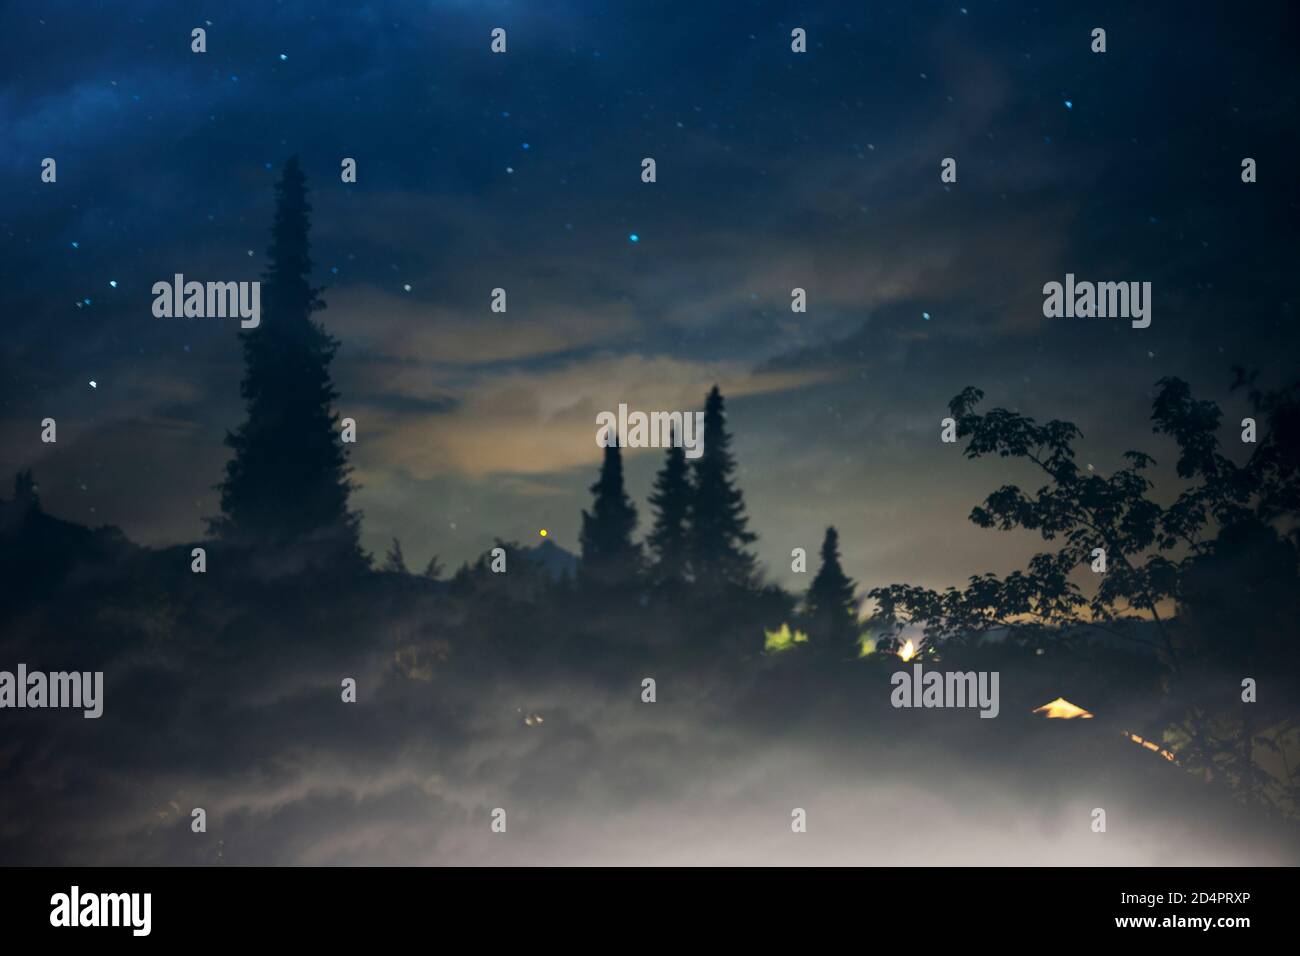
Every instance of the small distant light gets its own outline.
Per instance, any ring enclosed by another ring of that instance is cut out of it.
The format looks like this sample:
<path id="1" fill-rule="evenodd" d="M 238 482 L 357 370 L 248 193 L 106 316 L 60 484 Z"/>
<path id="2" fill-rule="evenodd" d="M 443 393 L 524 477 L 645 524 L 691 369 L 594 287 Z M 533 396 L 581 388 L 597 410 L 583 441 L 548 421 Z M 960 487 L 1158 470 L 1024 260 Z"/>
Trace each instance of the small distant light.
<path id="1" fill-rule="evenodd" d="M 1065 100 L 1064 105 L 1067 110 L 1072 110 L 1073 106 L 1072 100 Z"/>
<path id="2" fill-rule="evenodd" d="M 635 233 L 629 234 L 629 240 L 633 243 L 639 243 L 639 235 Z"/>
<path id="3" fill-rule="evenodd" d="M 110 280 L 109 284 L 111 288 L 116 289 L 118 285 L 117 281 L 115 280 Z"/>
<path id="4" fill-rule="evenodd" d="M 97 388 L 97 382 L 94 380 L 90 380 L 88 384 L 93 388 Z"/>
<path id="5" fill-rule="evenodd" d="M 544 528 L 539 530 L 539 535 L 542 537 L 548 537 L 548 530 Z"/>
<path id="6" fill-rule="evenodd" d="M 84 304 L 87 305 L 93 304 L 91 298 L 87 297 L 83 299 Z"/>
<path id="7" fill-rule="evenodd" d="M 75 241 L 73 241 L 70 246 L 74 249 L 78 249 L 79 247 L 79 242 Z"/>
<path id="8" fill-rule="evenodd" d="M 409 284 L 404 284 L 403 287 L 404 291 L 408 292 L 408 293 L 412 290 L 412 286 Z"/>
<path id="9" fill-rule="evenodd" d="M 282 61 L 287 61 L 288 57 L 287 58 L 287 54 L 281 53 L 278 58 Z"/>
<path id="10" fill-rule="evenodd" d="M 526 142 L 522 144 L 522 149 L 525 150 L 530 150 L 531 147 L 529 143 Z"/>
<path id="11" fill-rule="evenodd" d="M 932 318 L 929 312 L 923 312 L 922 315 L 924 320 L 928 321 Z"/>

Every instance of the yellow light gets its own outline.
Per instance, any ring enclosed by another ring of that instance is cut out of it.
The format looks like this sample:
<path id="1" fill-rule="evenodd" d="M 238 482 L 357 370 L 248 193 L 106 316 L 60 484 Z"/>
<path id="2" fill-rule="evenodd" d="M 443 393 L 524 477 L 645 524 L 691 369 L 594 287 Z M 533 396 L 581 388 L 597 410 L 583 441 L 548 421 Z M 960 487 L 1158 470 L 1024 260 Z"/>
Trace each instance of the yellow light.
<path id="1" fill-rule="evenodd" d="M 1054 700 L 1034 710 L 1033 713 L 1044 713 L 1048 719 L 1073 719 L 1077 718 L 1090 719 L 1095 715 L 1059 697 Z"/>
<path id="2" fill-rule="evenodd" d="M 1153 742 L 1147 740 L 1136 734 L 1124 731 L 1123 735 L 1144 748 L 1149 750 L 1158 754 L 1168 761 L 1177 763 L 1175 755 L 1166 749 L 1160 747 Z"/>
<path id="3" fill-rule="evenodd" d="M 792 631 L 787 623 L 783 623 L 782 627 L 776 631 L 771 631 L 764 629 L 765 639 L 764 651 L 768 653 L 779 653 L 787 650 L 798 644 L 807 642 L 808 638 L 806 634 L 797 630 Z"/>

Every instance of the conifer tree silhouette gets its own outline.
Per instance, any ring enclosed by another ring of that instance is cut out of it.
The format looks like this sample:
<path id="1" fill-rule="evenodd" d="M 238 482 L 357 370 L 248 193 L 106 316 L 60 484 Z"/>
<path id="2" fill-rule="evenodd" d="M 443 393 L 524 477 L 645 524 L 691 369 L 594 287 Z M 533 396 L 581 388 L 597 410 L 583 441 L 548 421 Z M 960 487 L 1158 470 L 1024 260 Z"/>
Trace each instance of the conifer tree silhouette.
<path id="1" fill-rule="evenodd" d="M 615 442 L 606 447 L 598 481 L 591 486 L 594 500 L 591 512 L 583 511 L 580 538 L 582 557 L 582 574 L 590 581 L 598 585 L 610 585 L 631 580 L 641 568 L 641 547 L 632 541 L 637 519 L 635 508 L 625 491 L 620 449 Z"/>
<path id="2" fill-rule="evenodd" d="M 674 442 L 667 450 L 665 462 L 656 479 L 649 501 L 656 511 L 653 527 L 646 540 L 656 560 L 652 575 L 657 583 L 677 583 L 686 579 L 691 541 L 689 524 L 692 490 L 684 450 Z"/>
<path id="3" fill-rule="evenodd" d="M 394 537 L 389 550 L 386 555 L 383 570 L 389 572 L 403 574 L 409 573 L 399 539 Z"/>
<path id="4" fill-rule="evenodd" d="M 827 528 L 821 550 L 821 565 L 809 588 L 805 598 L 805 614 L 814 648 L 827 653 L 845 655 L 856 652 L 855 644 L 859 636 L 858 610 L 860 605 L 855 595 L 855 583 L 842 571 L 838 546 L 838 533 L 833 526 Z"/>
<path id="5" fill-rule="evenodd" d="M 732 476 L 736 466 L 729 449 L 730 439 L 725 427 L 724 400 L 716 384 L 709 393 L 705 403 L 702 454 L 694 463 L 694 488 L 691 511 L 691 567 L 696 581 L 708 588 L 716 588 L 725 583 L 746 587 L 753 586 L 755 574 L 755 558 L 744 548 L 758 537 L 746 530 L 747 522 L 742 492 L 733 484 Z"/>
<path id="6" fill-rule="evenodd" d="M 220 486 L 222 515 L 209 521 L 210 529 L 220 537 L 240 544 L 277 548 L 299 546 L 314 561 L 342 562 L 361 559 L 358 537 L 359 516 L 347 509 L 352 486 L 333 402 L 337 396 L 328 369 L 338 344 L 311 315 L 325 306 L 309 283 L 312 264 L 309 253 L 310 209 L 305 176 L 296 157 L 289 160 L 276 187 L 277 205 L 267 268 L 262 277 L 263 313 L 258 327 L 241 333 L 245 366 L 240 392 L 247 405 L 247 419 L 235 433 L 227 433 L 226 443 L 234 452 Z"/>

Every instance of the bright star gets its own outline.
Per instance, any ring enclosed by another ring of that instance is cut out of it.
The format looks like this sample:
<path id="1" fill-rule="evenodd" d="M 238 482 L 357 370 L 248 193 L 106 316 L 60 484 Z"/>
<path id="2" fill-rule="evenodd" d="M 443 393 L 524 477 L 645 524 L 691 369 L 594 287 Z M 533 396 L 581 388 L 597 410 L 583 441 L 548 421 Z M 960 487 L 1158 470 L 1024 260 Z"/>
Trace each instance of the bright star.
<path id="1" fill-rule="evenodd" d="M 633 243 L 639 243 L 639 235 L 635 233 L 629 234 L 629 240 Z"/>

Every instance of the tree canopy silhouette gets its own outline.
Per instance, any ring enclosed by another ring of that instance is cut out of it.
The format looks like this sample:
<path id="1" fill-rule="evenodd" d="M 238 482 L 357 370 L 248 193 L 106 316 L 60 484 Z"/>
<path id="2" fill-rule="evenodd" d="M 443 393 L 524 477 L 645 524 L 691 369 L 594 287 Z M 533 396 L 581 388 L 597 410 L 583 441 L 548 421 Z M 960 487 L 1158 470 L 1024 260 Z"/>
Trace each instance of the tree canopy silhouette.
<path id="1" fill-rule="evenodd" d="M 842 571 L 838 546 L 838 533 L 834 527 L 827 527 L 821 549 L 821 565 L 809 588 L 805 598 L 805 616 L 814 651 L 842 656 L 857 656 L 860 627 L 858 619 L 859 602 L 855 595 L 855 583 Z"/>
<path id="2" fill-rule="evenodd" d="M 655 558 L 653 576 L 657 583 L 670 584 L 683 582 L 687 578 L 690 547 L 690 517 L 692 490 L 686 458 L 682 447 L 674 444 L 667 449 L 665 462 L 657 476 L 649 501 L 655 511 L 654 524 L 646 540 Z"/>
<path id="3" fill-rule="evenodd" d="M 604 448 L 604 456 L 598 480 L 590 488 L 594 498 L 591 512 L 583 511 L 580 537 L 583 575 L 586 580 L 597 585 L 611 585 L 632 580 L 641 568 L 641 547 L 632 540 L 637 520 L 636 510 L 625 490 L 620 449 L 615 442 Z"/>
<path id="4" fill-rule="evenodd" d="M 259 327 L 241 333 L 245 368 L 240 392 L 247 405 L 247 419 L 225 442 L 234 452 L 220 486 L 222 516 L 209 520 L 211 530 L 224 539 L 261 548 L 299 547 L 312 561 L 359 560 L 358 517 L 347 508 L 352 486 L 337 416 L 331 405 L 337 397 L 328 369 L 338 344 L 312 316 L 325 306 L 308 280 L 312 267 L 309 251 L 310 210 L 305 177 L 296 157 L 287 162 L 276 188 L 277 202 L 268 266 L 263 275 L 263 316 Z"/>
<path id="5" fill-rule="evenodd" d="M 394 536 L 381 569 L 386 572 L 401 574 L 408 574 L 409 570 L 406 564 L 400 540 Z"/>
<path id="6" fill-rule="evenodd" d="M 887 628 L 920 623 L 929 639 L 969 643 L 996 629 L 1039 646 L 1091 628 L 1152 649 L 1169 672 L 1168 688 L 1177 716 L 1165 735 L 1185 767 L 1226 774 L 1249 799 L 1288 800 L 1295 809 L 1295 771 L 1274 775 L 1263 772 L 1259 754 L 1284 752 L 1283 738 L 1295 727 L 1293 708 L 1300 651 L 1293 626 L 1300 609 L 1299 527 L 1300 482 L 1296 446 L 1300 407 L 1300 385 L 1250 395 L 1260 434 L 1244 464 L 1237 464 L 1221 451 L 1217 433 L 1223 416 L 1216 403 L 1195 399 L 1185 381 L 1160 379 L 1152 408 L 1153 431 L 1172 437 L 1178 451 L 1176 473 L 1183 487 L 1167 506 L 1152 496 L 1151 456 L 1137 450 L 1125 452 L 1126 466 L 1107 476 L 1077 466 L 1072 442 L 1082 434 L 1071 422 L 1044 422 L 1000 408 L 975 412 L 983 393 L 969 386 L 949 403 L 968 459 L 991 455 L 1025 460 L 1047 479 L 1033 494 L 1009 484 L 993 492 L 970 515 L 979 527 L 1037 531 L 1045 541 L 1060 542 L 1056 550 L 1036 554 L 1025 569 L 1002 577 L 989 573 L 971 577 L 967 588 L 940 591 L 900 584 L 872 589 L 880 620 Z M 1243 708 L 1236 683 L 1207 696 L 1207 682 L 1222 683 L 1225 664 L 1236 675 L 1270 674 L 1274 693 Z M 1105 552 L 1106 568 L 1086 594 L 1074 578 L 1089 568 L 1097 548 Z"/>
<path id="7" fill-rule="evenodd" d="M 745 547 L 758 539 L 756 535 L 748 531 L 742 492 L 734 483 L 735 461 L 730 451 L 730 437 L 725 426 L 724 400 L 716 384 L 708 394 L 705 405 L 702 454 L 694 463 L 694 491 L 691 510 L 691 565 L 696 582 L 714 590 L 725 583 L 750 588 L 755 581 L 755 558 Z"/>

